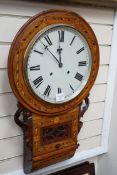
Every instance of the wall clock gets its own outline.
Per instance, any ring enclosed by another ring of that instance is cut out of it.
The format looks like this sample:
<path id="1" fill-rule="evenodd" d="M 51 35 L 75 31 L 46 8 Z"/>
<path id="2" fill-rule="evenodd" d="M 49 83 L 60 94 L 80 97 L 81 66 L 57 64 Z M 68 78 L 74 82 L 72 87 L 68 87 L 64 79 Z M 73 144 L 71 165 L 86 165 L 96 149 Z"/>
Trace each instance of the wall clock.
<path id="1" fill-rule="evenodd" d="M 18 100 L 18 110 L 16 111 L 15 118 L 16 123 L 23 129 L 24 135 L 24 172 L 28 173 L 32 171 L 69 158 L 73 156 L 78 145 L 77 140 L 77 136 L 81 126 L 80 118 L 86 110 L 88 105 L 88 95 L 90 90 L 93 85 L 97 75 L 99 64 L 99 49 L 96 37 L 93 31 L 86 21 L 76 13 L 66 10 L 49 10 L 36 15 L 29 20 L 20 30 L 17 34 L 12 44 L 9 55 L 8 66 L 8 71 L 10 84 L 13 91 Z M 82 102 L 85 98 L 85 106 L 82 108 Z"/>

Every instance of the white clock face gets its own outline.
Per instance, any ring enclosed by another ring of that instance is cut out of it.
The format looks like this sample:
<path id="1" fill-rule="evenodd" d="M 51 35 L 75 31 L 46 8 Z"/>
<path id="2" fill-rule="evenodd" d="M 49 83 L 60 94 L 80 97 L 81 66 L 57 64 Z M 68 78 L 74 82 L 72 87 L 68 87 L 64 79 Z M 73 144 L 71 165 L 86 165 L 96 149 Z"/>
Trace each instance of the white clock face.
<path id="1" fill-rule="evenodd" d="M 71 27 L 62 25 L 58 26 L 53 26 L 49 28 L 49 29 L 38 34 L 30 44 L 26 52 L 26 75 L 28 83 L 32 90 L 37 96 L 45 101 L 52 103 L 63 103 L 68 101 L 72 99 L 78 95 L 82 90 L 86 84 L 90 75 L 92 61 L 90 49 L 88 44 L 85 38 L 77 31 Z"/>

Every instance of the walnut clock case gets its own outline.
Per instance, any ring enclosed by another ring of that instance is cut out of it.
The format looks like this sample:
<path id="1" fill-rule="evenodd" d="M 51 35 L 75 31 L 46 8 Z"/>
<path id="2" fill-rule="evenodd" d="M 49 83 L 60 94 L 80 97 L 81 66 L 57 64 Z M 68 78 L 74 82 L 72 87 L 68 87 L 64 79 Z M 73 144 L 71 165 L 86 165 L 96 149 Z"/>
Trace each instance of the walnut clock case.
<path id="1" fill-rule="evenodd" d="M 18 109 L 15 114 L 15 122 L 23 129 L 24 137 L 24 172 L 29 173 L 32 171 L 69 158 L 73 156 L 78 145 L 77 140 L 77 136 L 83 123 L 79 120 L 87 109 L 89 104 L 88 95 L 90 90 L 93 85 L 96 78 L 99 66 L 99 47 L 94 32 L 88 24 L 82 17 L 75 13 L 67 10 L 49 10 L 32 17 L 20 30 L 17 34 L 10 49 L 8 64 L 8 72 L 10 84 L 13 91 L 18 100 Z M 82 106 L 83 99 L 85 105 Z"/>

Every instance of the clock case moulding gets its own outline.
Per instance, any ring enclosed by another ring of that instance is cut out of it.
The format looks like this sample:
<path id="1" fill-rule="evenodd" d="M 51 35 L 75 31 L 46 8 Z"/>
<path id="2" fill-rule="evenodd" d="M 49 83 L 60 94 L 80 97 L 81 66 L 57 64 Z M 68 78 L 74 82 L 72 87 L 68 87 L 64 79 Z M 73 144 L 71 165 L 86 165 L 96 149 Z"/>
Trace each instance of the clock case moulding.
<path id="1" fill-rule="evenodd" d="M 15 114 L 14 118 L 16 123 L 23 129 L 24 137 L 24 172 L 29 173 L 35 170 L 69 158 L 73 156 L 78 145 L 77 140 L 77 136 L 79 131 L 82 126 L 80 119 L 88 108 L 89 104 L 88 94 L 93 85 L 96 78 L 99 67 L 99 47 L 95 35 L 93 31 L 87 22 L 79 15 L 73 12 L 66 10 L 58 10 L 56 9 L 43 12 L 33 17 L 26 23 L 22 27 L 19 31 L 14 39 L 10 49 L 8 61 L 8 74 L 11 87 L 14 93 L 18 100 L 18 109 Z M 35 36 L 38 32 L 49 27 L 51 25 L 66 25 L 71 27 L 79 31 L 83 35 L 87 42 L 91 51 L 92 59 L 91 72 L 88 80 L 85 86 L 80 93 L 76 97 L 69 101 L 64 103 L 58 104 L 49 103 L 36 96 L 31 90 L 26 80 L 25 76 L 24 60 L 25 62 L 25 53 L 28 46 L 31 41 Z M 48 135 L 48 131 L 53 130 L 52 134 Z M 82 106 L 83 100 L 85 105 Z"/>

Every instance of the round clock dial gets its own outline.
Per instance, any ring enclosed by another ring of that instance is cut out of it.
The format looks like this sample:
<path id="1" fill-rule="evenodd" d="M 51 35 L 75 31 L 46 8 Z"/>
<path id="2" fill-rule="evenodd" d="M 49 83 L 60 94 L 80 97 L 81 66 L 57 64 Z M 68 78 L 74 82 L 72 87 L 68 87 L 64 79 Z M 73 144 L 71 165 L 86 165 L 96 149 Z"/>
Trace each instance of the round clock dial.
<path id="1" fill-rule="evenodd" d="M 76 30 L 69 26 L 65 25 L 59 25 L 55 26 L 50 26 L 46 31 L 42 31 L 38 33 L 30 43 L 27 50 L 25 54 L 26 60 L 25 64 L 26 74 L 26 78 L 29 85 L 34 94 L 45 101 L 52 103 L 62 103 L 67 102 L 77 96 L 82 90 L 86 84 L 89 78 L 91 70 L 92 60 L 90 49 L 88 44 L 85 38 Z"/>

